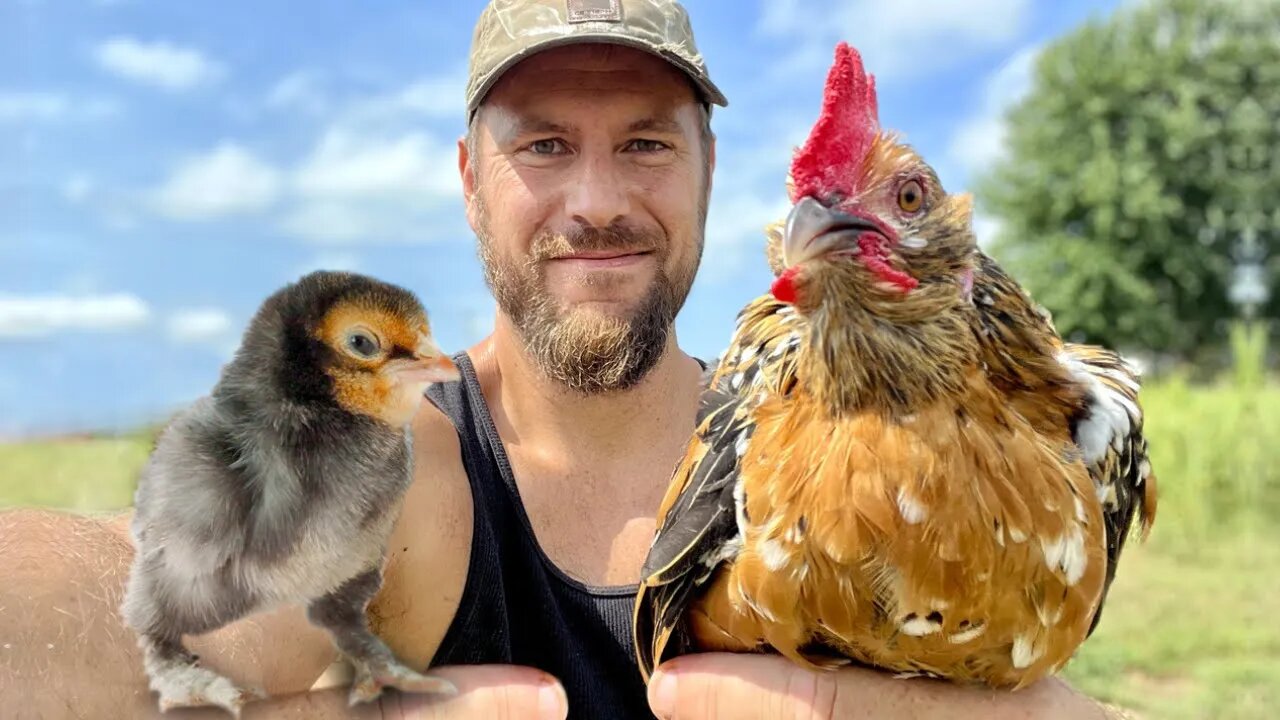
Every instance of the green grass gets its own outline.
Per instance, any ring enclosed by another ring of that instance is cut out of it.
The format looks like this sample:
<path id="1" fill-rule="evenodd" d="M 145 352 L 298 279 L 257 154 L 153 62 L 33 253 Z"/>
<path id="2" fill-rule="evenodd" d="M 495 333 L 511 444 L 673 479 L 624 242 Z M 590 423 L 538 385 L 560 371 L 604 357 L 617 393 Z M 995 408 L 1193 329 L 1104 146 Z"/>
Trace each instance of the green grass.
<path id="1" fill-rule="evenodd" d="M 44 440 L 0 445 L 0 507 L 29 505 L 61 508 L 78 511 L 93 511 L 123 508 L 131 506 L 138 473 L 145 461 L 151 448 L 151 435 L 139 433 L 131 435 L 92 437 L 60 440 Z"/>
<path id="2" fill-rule="evenodd" d="M 1280 624 L 1274 620 L 1280 591 L 1280 542 L 1274 537 L 1239 538 L 1202 546 L 1194 552 L 1172 551 L 1158 541 L 1130 550 L 1121 566 L 1099 628 L 1064 672 L 1074 685 L 1091 696 L 1137 711 L 1144 718 L 1238 720 L 1275 717 L 1273 709 L 1280 704 Z"/>
<path id="3" fill-rule="evenodd" d="M 1280 699 L 1280 547 L 1280 385 L 1266 383 L 1260 371 L 1236 372 L 1229 383 L 1197 387 L 1175 376 L 1149 385 L 1142 391 L 1152 458 L 1160 489 L 1159 514 L 1150 542 L 1130 544 L 1099 628 L 1065 672 L 1070 681 L 1090 695 L 1129 708 L 1151 720 L 1237 720 L 1276 717 Z M 0 506 L 37 504 L 86 511 L 126 507 L 130 503 L 134 481 L 151 445 L 149 432 L 129 436 L 0 445 Z"/>
<path id="4" fill-rule="evenodd" d="M 1237 720 L 1276 717 L 1280 699 L 1280 562 L 1280 386 L 1265 383 L 1262 373 L 1237 369 L 1233 382 L 1204 387 L 1171 378 L 1144 388 L 1143 398 L 1152 462 L 1160 493 L 1159 513 L 1150 542 L 1127 548 L 1101 624 L 1065 673 L 1085 693 L 1140 712 L 1143 717 L 1173 720 Z"/>

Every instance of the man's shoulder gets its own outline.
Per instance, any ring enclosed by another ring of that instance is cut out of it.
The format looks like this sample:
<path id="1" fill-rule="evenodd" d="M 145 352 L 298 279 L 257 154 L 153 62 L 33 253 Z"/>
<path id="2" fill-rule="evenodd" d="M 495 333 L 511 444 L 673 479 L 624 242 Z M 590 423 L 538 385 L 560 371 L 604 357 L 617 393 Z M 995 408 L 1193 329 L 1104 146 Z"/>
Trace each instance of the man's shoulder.
<path id="1" fill-rule="evenodd" d="M 452 621 L 464 588 L 470 555 L 473 509 L 469 483 L 464 469 L 457 431 L 448 417 L 430 402 L 424 402 L 412 424 L 414 475 L 388 545 L 383 587 L 369 608 L 374 629 L 398 655 L 416 665 L 429 664 Z"/>
<path id="2" fill-rule="evenodd" d="M 414 418 L 411 427 L 416 454 L 417 450 L 426 447 L 442 450 L 453 449 L 452 454 L 458 454 L 458 442 L 457 431 L 453 421 L 434 403 L 425 399 Z"/>
<path id="3" fill-rule="evenodd" d="M 468 489 L 458 431 L 453 421 L 439 408 L 430 402 L 424 402 L 416 415 L 412 424 L 414 479 L 406 503 L 411 503 L 424 492 L 437 498 L 443 493 L 456 495 L 458 490 Z M 469 503 L 470 499 L 468 490 L 465 500 Z"/>

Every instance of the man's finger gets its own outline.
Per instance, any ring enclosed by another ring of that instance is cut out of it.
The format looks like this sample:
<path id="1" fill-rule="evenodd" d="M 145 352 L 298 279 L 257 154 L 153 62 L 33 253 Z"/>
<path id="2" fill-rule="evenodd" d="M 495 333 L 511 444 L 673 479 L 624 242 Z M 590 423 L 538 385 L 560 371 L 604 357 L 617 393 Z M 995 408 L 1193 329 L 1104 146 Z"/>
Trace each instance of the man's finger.
<path id="1" fill-rule="evenodd" d="M 514 720 L 566 720 L 568 705 L 562 685 L 552 676 L 537 669 L 507 665 L 477 665 L 432 668 L 427 673 L 449 680 L 458 688 L 458 694 L 449 698 L 396 692 L 383 699 L 384 717 L 408 720 L 467 720 L 471 719 Z"/>
<path id="2" fill-rule="evenodd" d="M 715 718 L 722 720 L 830 720 L 834 715 L 838 683 L 834 673 L 810 672 L 779 656 L 745 655 L 710 653 L 680 657 L 660 667 L 650 682 L 648 696 L 651 709 L 660 720 L 701 720 Z"/>

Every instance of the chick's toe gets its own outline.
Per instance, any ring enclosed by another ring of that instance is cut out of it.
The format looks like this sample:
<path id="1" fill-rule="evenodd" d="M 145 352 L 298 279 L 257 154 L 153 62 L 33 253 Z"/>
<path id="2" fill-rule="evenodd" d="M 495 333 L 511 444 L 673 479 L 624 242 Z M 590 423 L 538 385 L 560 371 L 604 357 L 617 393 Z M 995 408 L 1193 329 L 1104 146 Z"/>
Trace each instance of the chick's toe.
<path id="1" fill-rule="evenodd" d="M 445 679 L 419 673 L 407 667 L 394 659 L 380 658 L 371 661 L 352 659 L 355 672 L 349 695 L 349 705 L 353 706 L 359 703 L 369 702 L 378 698 L 385 688 L 392 687 L 403 692 L 446 695 L 456 694 L 457 690 L 453 684 Z"/>

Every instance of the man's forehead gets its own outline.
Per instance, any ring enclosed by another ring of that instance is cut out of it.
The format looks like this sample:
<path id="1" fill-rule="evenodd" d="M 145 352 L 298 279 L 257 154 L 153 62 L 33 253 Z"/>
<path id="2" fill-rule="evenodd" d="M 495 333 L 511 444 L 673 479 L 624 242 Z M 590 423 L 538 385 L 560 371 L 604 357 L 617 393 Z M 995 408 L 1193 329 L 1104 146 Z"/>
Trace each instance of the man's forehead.
<path id="1" fill-rule="evenodd" d="M 608 132 L 689 135 L 696 133 L 699 127 L 696 102 L 689 98 L 680 104 L 669 98 L 662 100 L 636 95 L 600 93 L 581 95 L 564 103 L 553 95 L 545 94 L 528 98 L 526 102 L 486 102 L 480 109 L 479 120 L 496 139 L 543 133 L 577 135 L 587 127 L 605 128 Z"/>
<path id="2" fill-rule="evenodd" d="M 497 105 L 485 107 L 485 121 L 497 137 L 536 133 L 576 134 L 580 129 L 578 114 L 570 111 L 558 111 L 553 107 L 545 110 Z M 691 129 L 687 123 L 682 122 L 678 108 L 670 107 L 648 109 L 640 105 L 618 113 L 611 124 L 626 132 L 649 132 L 667 134 L 679 134 Z M 586 108 L 579 107 L 580 111 L 587 112 Z M 599 117 L 599 111 L 590 114 Z"/>

